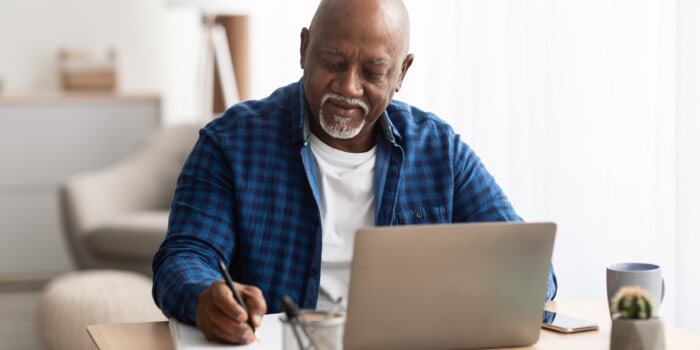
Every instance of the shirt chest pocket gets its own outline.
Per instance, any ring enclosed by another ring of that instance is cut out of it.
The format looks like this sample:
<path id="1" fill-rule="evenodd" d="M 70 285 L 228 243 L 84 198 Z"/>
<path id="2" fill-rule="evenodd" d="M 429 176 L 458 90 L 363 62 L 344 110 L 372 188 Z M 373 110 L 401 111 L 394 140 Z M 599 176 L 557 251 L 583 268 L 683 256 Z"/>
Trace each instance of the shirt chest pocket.
<path id="1" fill-rule="evenodd" d="M 450 221 L 447 215 L 447 210 L 443 207 L 420 207 L 418 208 L 406 209 L 398 211 L 395 218 L 395 224 L 398 225 L 425 224 L 434 224 L 449 223 Z"/>

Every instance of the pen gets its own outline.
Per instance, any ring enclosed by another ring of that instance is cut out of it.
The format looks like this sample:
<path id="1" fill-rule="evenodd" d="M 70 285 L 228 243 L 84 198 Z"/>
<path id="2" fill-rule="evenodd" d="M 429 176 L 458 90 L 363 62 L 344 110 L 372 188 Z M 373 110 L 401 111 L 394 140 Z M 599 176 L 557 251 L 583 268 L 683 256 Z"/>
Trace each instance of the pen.
<path id="1" fill-rule="evenodd" d="M 226 266 L 223 261 L 219 260 L 219 268 L 222 275 L 226 283 L 231 290 L 235 300 L 243 309 L 247 315 L 247 323 L 255 334 L 255 328 L 252 322 L 252 318 L 242 298 L 235 288 L 234 289 L 233 281 L 230 275 Z"/>

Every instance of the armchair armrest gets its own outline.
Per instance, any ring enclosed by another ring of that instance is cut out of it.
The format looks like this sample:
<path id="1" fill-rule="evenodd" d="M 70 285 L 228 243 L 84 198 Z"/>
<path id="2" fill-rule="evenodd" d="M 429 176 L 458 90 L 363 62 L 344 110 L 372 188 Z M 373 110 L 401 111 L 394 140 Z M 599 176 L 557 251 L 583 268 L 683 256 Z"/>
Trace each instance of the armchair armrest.
<path id="1" fill-rule="evenodd" d="M 86 266 L 92 258 L 84 236 L 124 214 L 141 212 L 168 211 L 180 170 L 198 135 L 199 124 L 188 124 L 159 130 L 149 136 L 141 148 L 112 166 L 94 171 L 77 175 L 67 180 L 59 189 L 59 197 L 64 233 L 78 266 Z"/>

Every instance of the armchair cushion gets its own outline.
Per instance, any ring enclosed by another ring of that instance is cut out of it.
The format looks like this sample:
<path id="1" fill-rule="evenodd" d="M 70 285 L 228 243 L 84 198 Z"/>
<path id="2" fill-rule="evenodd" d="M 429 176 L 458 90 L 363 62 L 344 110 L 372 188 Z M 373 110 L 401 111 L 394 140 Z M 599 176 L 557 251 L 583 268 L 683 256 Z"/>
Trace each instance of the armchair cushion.
<path id="1" fill-rule="evenodd" d="M 120 161 L 107 167 L 71 176 L 59 189 L 60 207 L 65 236 L 78 269 L 125 269 L 150 274 L 152 258 L 166 234 L 169 208 L 180 170 L 197 139 L 202 123 L 194 123 L 162 128 L 150 135 L 139 148 Z"/>

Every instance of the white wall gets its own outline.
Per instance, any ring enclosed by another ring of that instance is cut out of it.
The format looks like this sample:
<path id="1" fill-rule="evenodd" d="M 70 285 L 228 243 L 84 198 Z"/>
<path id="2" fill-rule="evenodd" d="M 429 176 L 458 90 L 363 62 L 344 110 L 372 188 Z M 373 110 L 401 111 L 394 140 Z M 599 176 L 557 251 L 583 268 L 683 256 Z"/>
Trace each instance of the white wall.
<path id="1" fill-rule="evenodd" d="M 198 100 L 196 91 L 202 36 L 199 15 L 196 10 L 182 6 L 169 6 L 166 0 L 96 0 L 92 1 L 72 0 L 2 0 L 0 4 L 0 76 L 6 93 L 23 93 L 59 89 L 56 51 L 62 47 L 84 49 L 100 55 L 109 47 L 117 48 L 118 56 L 118 89 L 125 92 L 157 92 L 163 97 L 163 116 L 166 123 L 177 123 L 196 118 Z M 259 0 L 246 5 L 246 11 L 250 11 L 250 30 L 255 36 L 251 43 L 251 97 L 256 98 L 264 97 L 278 87 L 298 80 L 302 72 L 298 65 L 299 35 L 302 27 L 308 25 L 318 0 L 281 1 L 271 0 Z"/>
<path id="2" fill-rule="evenodd" d="M 176 122 L 194 113 L 194 94 L 191 90 L 195 83 L 200 35 L 199 17 L 194 11 L 166 6 L 165 0 L 95 0 L 91 1 L 73 0 L 2 0 L 0 4 L 0 78 L 4 83 L 4 91 L 8 93 L 23 93 L 58 89 L 57 50 L 62 47 L 84 49 L 99 55 L 112 46 L 118 52 L 118 89 L 125 92 L 159 92 L 163 98 L 163 114 L 166 121 Z"/>

